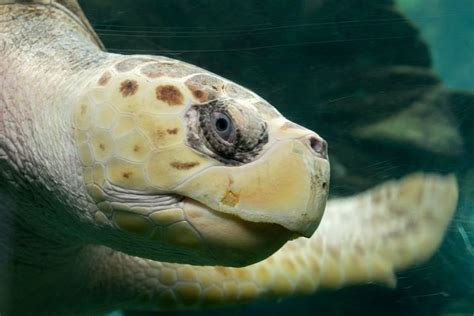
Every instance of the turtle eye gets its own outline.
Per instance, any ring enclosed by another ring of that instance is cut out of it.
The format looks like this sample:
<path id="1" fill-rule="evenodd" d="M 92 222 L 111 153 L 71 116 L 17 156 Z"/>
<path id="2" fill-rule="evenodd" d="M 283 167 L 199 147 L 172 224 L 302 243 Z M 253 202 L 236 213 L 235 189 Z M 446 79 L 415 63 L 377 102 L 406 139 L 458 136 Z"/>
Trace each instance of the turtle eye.
<path id="1" fill-rule="evenodd" d="M 212 115 L 212 127 L 217 135 L 219 137 L 226 142 L 232 144 L 235 140 L 236 136 L 235 129 L 232 119 L 225 113 L 221 112 L 214 112 Z"/>

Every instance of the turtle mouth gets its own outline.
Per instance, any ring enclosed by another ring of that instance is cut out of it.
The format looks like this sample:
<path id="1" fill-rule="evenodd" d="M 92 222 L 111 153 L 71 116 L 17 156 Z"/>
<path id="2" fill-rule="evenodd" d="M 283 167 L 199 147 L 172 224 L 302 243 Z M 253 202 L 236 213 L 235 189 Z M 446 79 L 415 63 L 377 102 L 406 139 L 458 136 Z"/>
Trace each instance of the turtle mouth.
<path id="1" fill-rule="evenodd" d="M 290 229 L 278 223 L 259 221 L 254 221 L 241 217 L 234 213 L 231 214 L 223 212 L 207 204 L 189 196 L 181 195 L 177 195 L 181 202 L 181 206 L 186 215 L 186 219 L 191 221 L 202 220 L 202 216 L 215 216 L 227 221 L 233 222 L 237 222 L 241 225 L 253 226 L 258 227 L 265 231 L 272 230 L 269 228 L 273 227 L 277 230 L 286 232 L 285 235 L 291 235 L 293 239 L 301 237 L 310 237 L 300 231 Z"/>
<path id="2" fill-rule="evenodd" d="M 244 266 L 264 259 L 272 254 L 284 245 L 289 240 L 300 237 L 300 233 L 292 231 L 276 223 L 256 222 L 252 222 L 241 218 L 235 215 L 223 213 L 191 198 L 183 197 L 182 205 L 187 221 L 199 232 L 211 254 L 218 257 L 220 262 L 224 257 L 227 264 L 234 266 Z"/>

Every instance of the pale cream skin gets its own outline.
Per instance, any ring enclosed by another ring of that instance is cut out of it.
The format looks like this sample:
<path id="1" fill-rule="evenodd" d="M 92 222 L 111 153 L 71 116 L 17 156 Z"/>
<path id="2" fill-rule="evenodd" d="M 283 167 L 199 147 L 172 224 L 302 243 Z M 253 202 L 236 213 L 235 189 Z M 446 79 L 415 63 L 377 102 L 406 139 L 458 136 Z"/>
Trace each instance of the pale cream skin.
<path id="1" fill-rule="evenodd" d="M 82 312 L 86 314 L 118 308 L 151 309 L 190 308 L 243 302 L 260 297 L 279 297 L 351 284 L 373 282 L 395 286 L 394 272 L 425 260 L 437 249 L 456 207 L 457 187 L 454 176 L 418 174 L 384 184 L 367 192 L 351 197 L 329 201 L 323 216 L 329 181 L 329 164 L 314 144 L 322 140 L 317 134 L 288 121 L 267 103 L 252 92 L 202 69 L 163 57 L 143 56 L 128 57 L 104 53 L 73 1 L 61 1 L 67 8 L 55 2 L 51 5 L 0 5 L 0 75 L 4 78 L 0 100 L 0 146 L 1 204 L 0 255 L 0 313 Z M 254 121 L 265 121 L 268 131 L 268 140 L 252 161 L 235 166 L 226 165 L 201 146 L 191 106 L 206 106 L 213 97 L 232 100 L 237 124 L 253 128 Z M 285 243 L 296 236 L 306 236 Z"/>

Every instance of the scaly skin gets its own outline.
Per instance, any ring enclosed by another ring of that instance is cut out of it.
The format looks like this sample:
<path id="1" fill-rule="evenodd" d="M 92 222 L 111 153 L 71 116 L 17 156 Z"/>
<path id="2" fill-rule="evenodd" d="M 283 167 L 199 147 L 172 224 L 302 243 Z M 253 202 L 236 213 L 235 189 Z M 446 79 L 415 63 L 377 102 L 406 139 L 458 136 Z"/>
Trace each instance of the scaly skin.
<path id="1" fill-rule="evenodd" d="M 92 313 L 116 308 L 159 309 L 187 308 L 238 303 L 261 297 L 279 297 L 312 292 L 319 288 L 335 288 L 349 284 L 373 282 L 395 286 L 394 272 L 427 259 L 437 248 L 454 211 L 457 199 L 456 180 L 451 176 L 417 174 L 349 198 L 329 201 L 320 229 L 309 239 L 302 238 L 289 242 L 271 257 L 262 261 L 293 235 L 292 231 L 310 235 L 320 221 L 327 187 L 327 163 L 313 154 L 307 140 L 319 141 L 317 135 L 286 120 L 253 93 L 196 67 L 158 57 L 142 56 L 138 59 L 103 53 L 93 34 L 69 11 L 54 3 L 50 5 L 0 5 L 0 76 L 2 80 L 0 99 L 0 196 L 2 200 L 0 230 L 0 314 Z M 223 84 L 218 98 L 228 97 L 253 114 L 241 120 L 251 122 L 260 115 L 267 121 L 270 136 L 269 143 L 253 163 L 227 169 L 197 150 L 184 145 L 195 127 L 188 116 L 190 103 L 204 105 L 213 94 L 213 84 L 195 75 L 201 72 Z M 143 194 L 157 196 L 166 192 L 182 194 L 201 203 L 188 199 L 144 202 Z M 155 102 L 127 102 L 150 89 Z M 193 266 L 184 263 L 245 265 L 258 262 L 242 268 Z M 269 212 L 286 202 L 286 212 Z M 179 156 L 169 155 L 170 148 L 180 152 Z M 156 205 L 165 206 L 166 212 L 156 211 Z M 162 69 L 167 73 L 164 79 L 158 74 Z M 139 115 L 144 106 L 148 115 Z M 289 185 L 270 185 L 287 181 Z M 305 214 L 306 206 L 314 211 Z M 257 204 L 255 212 L 247 212 Z M 166 167 L 163 171 L 149 171 Z"/>

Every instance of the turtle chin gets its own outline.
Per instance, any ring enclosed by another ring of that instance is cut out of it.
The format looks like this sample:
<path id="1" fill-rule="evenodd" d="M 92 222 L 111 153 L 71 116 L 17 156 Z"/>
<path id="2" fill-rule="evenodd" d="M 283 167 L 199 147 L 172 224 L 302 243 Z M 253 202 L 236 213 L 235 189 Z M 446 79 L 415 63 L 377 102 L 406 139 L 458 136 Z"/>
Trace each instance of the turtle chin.
<path id="1" fill-rule="evenodd" d="M 244 220 L 236 216 L 223 213 L 216 211 L 197 201 L 186 197 L 183 201 L 183 209 L 187 219 L 199 232 L 215 261 L 222 265 L 239 267 L 248 265 L 262 260 L 271 255 L 281 247 L 289 240 L 300 236 L 300 234 L 289 230 L 280 225 L 271 223 L 257 223 Z"/>

